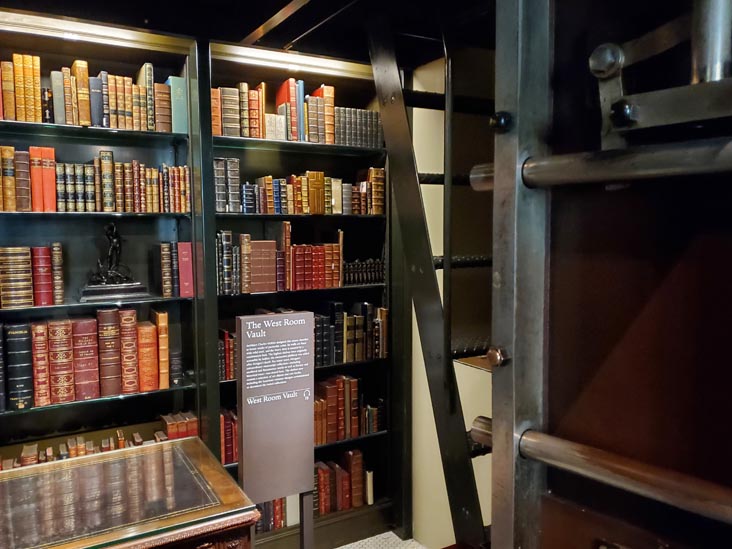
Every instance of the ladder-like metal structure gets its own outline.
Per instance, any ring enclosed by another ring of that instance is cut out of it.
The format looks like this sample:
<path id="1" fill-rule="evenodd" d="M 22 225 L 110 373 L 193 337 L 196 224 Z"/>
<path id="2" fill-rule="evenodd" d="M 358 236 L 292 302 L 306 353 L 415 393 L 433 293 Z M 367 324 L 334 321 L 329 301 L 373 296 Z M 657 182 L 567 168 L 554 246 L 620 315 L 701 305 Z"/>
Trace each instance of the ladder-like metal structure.
<path id="1" fill-rule="evenodd" d="M 460 546 L 480 548 L 491 545 L 483 523 L 471 459 L 490 452 L 490 419 L 479 418 L 467 434 L 453 365 L 452 308 L 451 272 L 453 268 L 487 267 L 491 265 L 491 258 L 486 256 L 452 257 L 450 226 L 452 186 L 455 180 L 452 167 L 453 115 L 456 106 L 466 112 L 492 112 L 492 105 L 481 99 L 456 97 L 453 92 L 452 59 L 448 43 L 443 39 L 445 58 L 445 95 L 403 89 L 400 71 L 396 58 L 393 34 L 387 22 L 370 23 L 369 48 L 388 155 L 392 197 L 398 216 L 401 234 L 406 245 L 404 251 L 412 297 L 416 313 L 456 541 Z M 418 174 L 407 107 L 444 110 L 444 174 Z M 444 184 L 444 256 L 433 257 L 420 188 L 420 182 Z M 508 118 L 491 116 L 490 121 L 495 126 L 504 126 Z M 441 299 L 436 269 L 443 269 L 443 295 Z M 476 354 L 487 350 L 473 344 L 470 349 Z"/>

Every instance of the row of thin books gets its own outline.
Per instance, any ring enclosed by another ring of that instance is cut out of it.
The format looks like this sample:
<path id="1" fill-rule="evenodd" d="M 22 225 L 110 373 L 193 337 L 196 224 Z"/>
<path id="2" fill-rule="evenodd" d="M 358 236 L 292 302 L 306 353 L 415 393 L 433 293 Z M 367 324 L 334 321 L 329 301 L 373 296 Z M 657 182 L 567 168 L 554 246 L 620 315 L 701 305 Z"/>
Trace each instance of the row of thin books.
<path id="1" fill-rule="evenodd" d="M 252 89 L 245 81 L 234 87 L 211 88 L 212 130 L 214 136 L 245 137 L 377 148 L 383 143 L 383 129 L 378 111 L 335 106 L 335 87 L 324 84 L 314 90 L 310 95 L 306 95 L 304 81 L 287 78 L 276 91 L 274 104 L 276 113 L 267 113 L 266 109 L 270 99 L 267 94 L 267 84 L 262 82 Z"/>
<path id="2" fill-rule="evenodd" d="M 343 269 L 344 285 L 381 284 L 385 283 L 386 273 L 386 267 L 384 259 L 376 259 L 371 258 L 364 260 L 356 260 L 352 262 L 344 262 Z"/>
<path id="3" fill-rule="evenodd" d="M 343 231 L 338 230 L 337 235 L 338 242 L 317 245 L 303 244 L 291 244 L 291 222 L 285 220 L 281 225 L 276 240 L 253 240 L 249 234 L 235 234 L 229 230 L 217 231 L 216 263 L 217 275 L 217 295 L 235 295 L 270 292 L 334 288 L 342 286 Z"/>
<path id="4" fill-rule="evenodd" d="M 39 443 L 34 443 L 22 446 L 20 458 L 0 458 L 0 470 L 4 470 L 41 463 L 74 458 L 153 443 L 162 442 L 182 437 L 169 437 L 167 431 L 160 429 L 155 431 L 151 440 L 145 441 L 140 433 L 135 431 L 128 436 L 122 428 L 116 430 L 115 436 L 104 437 L 99 441 L 88 439 L 83 435 L 69 437 L 66 441 L 58 444 L 57 451 L 52 445 L 39 450 Z M 183 436 L 198 436 L 199 428 L 199 419 L 193 412 L 182 412 L 174 415 L 185 426 L 181 428 L 187 432 Z M 165 421 L 162 426 L 166 428 Z"/>
<path id="5" fill-rule="evenodd" d="M 354 185 L 345 182 L 340 178 L 326 176 L 324 172 L 307 170 L 302 176 L 291 175 L 285 178 L 274 178 L 270 175 L 256 178 L 253 184 L 248 181 L 241 183 L 240 162 L 238 158 L 214 158 L 214 175 L 216 206 L 216 211 L 222 213 L 267 214 L 299 215 L 304 214 L 351 215 L 383 215 L 385 211 L 385 170 L 381 168 L 370 168 L 362 173 L 364 181 Z"/>
<path id="6" fill-rule="evenodd" d="M 135 160 L 128 162 L 115 162 L 112 151 L 100 151 L 91 163 L 64 163 L 55 161 L 55 149 L 51 147 L 29 147 L 29 151 L 20 151 L 10 146 L 0 146 L 0 160 L 2 164 L 2 178 L 0 182 L 0 211 L 13 212 L 81 212 L 154 213 L 189 213 L 191 209 L 191 182 L 189 166 L 170 166 L 150 167 Z"/>
<path id="7" fill-rule="evenodd" d="M 151 310 L 150 320 L 138 321 L 136 309 L 98 309 L 95 317 L 88 317 L 8 324 L 3 325 L 0 340 L 0 411 L 24 410 L 36 407 L 165 389 L 184 383 L 181 333 L 178 324 L 169 324 L 168 312 Z"/>
<path id="8" fill-rule="evenodd" d="M 88 61 L 76 59 L 71 66 L 51 71 L 48 76 L 41 76 L 41 57 L 14 53 L 11 61 L 1 61 L 0 66 L 2 89 L 0 96 L 0 119 L 30 122 L 99 127 L 139 131 L 188 133 L 188 107 L 186 78 L 171 75 L 164 83 L 155 83 L 153 64 L 144 63 L 135 77 L 112 75 L 102 69 L 96 77 L 90 76 Z"/>
<path id="9" fill-rule="evenodd" d="M 15 309 L 39 306 L 63 305 L 64 301 L 63 252 L 61 243 L 55 241 L 51 246 L 29 247 L 0 247 L 0 309 Z"/>

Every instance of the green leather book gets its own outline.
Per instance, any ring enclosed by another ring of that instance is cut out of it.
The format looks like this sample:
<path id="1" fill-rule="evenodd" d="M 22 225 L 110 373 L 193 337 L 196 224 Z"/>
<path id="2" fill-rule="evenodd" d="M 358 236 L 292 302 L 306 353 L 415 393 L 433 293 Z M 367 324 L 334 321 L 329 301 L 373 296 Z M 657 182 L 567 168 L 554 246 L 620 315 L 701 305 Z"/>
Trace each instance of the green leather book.
<path id="1" fill-rule="evenodd" d="M 186 79 L 182 77 L 170 76 L 165 83 L 170 86 L 171 94 L 172 128 L 172 133 L 188 133 L 188 104 Z"/>

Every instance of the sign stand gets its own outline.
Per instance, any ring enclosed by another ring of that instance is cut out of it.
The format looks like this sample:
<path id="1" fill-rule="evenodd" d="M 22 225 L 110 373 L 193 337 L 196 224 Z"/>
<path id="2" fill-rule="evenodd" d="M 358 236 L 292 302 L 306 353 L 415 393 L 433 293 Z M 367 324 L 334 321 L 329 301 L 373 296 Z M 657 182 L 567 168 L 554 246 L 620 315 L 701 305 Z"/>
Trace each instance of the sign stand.
<path id="1" fill-rule="evenodd" d="M 314 529 L 313 496 L 312 491 L 300 493 L 300 545 L 301 549 L 314 549 Z"/>

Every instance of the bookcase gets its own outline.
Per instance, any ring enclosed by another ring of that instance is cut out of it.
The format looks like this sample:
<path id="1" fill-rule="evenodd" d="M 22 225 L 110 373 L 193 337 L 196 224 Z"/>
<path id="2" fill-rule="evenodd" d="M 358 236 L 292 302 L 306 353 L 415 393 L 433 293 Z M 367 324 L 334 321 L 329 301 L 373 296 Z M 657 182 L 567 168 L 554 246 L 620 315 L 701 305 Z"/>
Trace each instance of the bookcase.
<path id="1" fill-rule="evenodd" d="M 391 251 L 402 246 L 391 205 L 387 155 L 384 148 L 212 135 L 211 89 L 246 82 L 255 85 L 264 81 L 269 89 L 266 111 L 273 114 L 276 90 L 288 76 L 303 80 L 306 94 L 323 84 L 336 87 L 335 106 L 365 109 L 375 100 L 370 66 L 333 59 L 202 41 L 53 17 L 6 10 L 0 12 L 0 60 L 10 60 L 15 52 L 40 56 L 44 87 L 49 71 L 72 65 L 75 59 L 87 60 L 90 77 L 100 71 L 134 77 L 145 62 L 153 64 L 155 83 L 164 83 L 169 76 L 183 76 L 188 97 L 188 132 L 142 131 L 0 120 L 0 145 L 25 150 L 32 146 L 54 147 L 56 163 L 91 163 L 100 151 L 111 151 L 116 162 L 130 163 L 133 159 L 147 166 L 189 166 L 191 211 L 174 213 L 108 212 L 0 212 L 0 246 L 48 246 L 59 241 L 63 248 L 64 303 L 37 307 L 0 310 L 0 323 L 7 324 L 96 316 L 96 310 L 115 307 L 135 310 L 139 321 L 150 319 L 154 310 L 168 312 L 171 329 L 179 330 L 184 382 L 166 389 L 104 397 L 0 413 L 0 450 L 40 440 L 57 444 L 69 436 L 93 431 L 105 437 L 126 426 L 150 434 L 162 415 L 191 410 L 200 418 L 201 437 L 217 458 L 221 452 L 220 410 L 236 408 L 236 381 L 219 380 L 219 329 L 233 329 L 235 316 L 285 308 L 328 314 L 329 302 L 340 302 L 348 314 L 354 314 L 354 304 L 366 302 L 388 309 L 388 337 L 380 343 L 387 356 L 326 365 L 316 368 L 316 383 L 340 374 L 357 378 L 364 403 L 379 409 L 380 422 L 367 434 L 314 446 L 313 462 L 339 461 L 347 450 L 361 450 L 365 468 L 374 471 L 374 504 L 351 510 L 331 513 L 315 520 L 318 546 L 340 545 L 390 529 L 411 536 L 411 306 L 402 255 Z M 342 231 L 342 260 L 383 260 L 384 280 L 338 284 L 333 287 L 235 295 L 217 295 L 217 232 L 226 230 L 258 240 L 279 238 L 284 220 L 290 223 L 292 244 L 336 244 Z M 359 183 L 361 171 L 371 167 L 385 169 L 384 210 L 374 214 L 249 213 L 217 211 L 214 158 L 237 158 L 242 182 L 269 175 L 280 179 L 314 170 L 347 183 Z M 82 304 L 78 293 L 108 248 L 104 228 L 113 221 L 123 239 L 121 261 L 150 292 L 149 297 Z M 193 289 L 192 297 L 161 297 L 159 260 L 153 252 L 161 242 L 191 242 Z M 258 535 L 258 543 L 279 547 L 297 546 L 297 526 Z M 226 466 L 236 477 L 236 464 Z"/>
<path id="2" fill-rule="evenodd" d="M 64 165 L 88 166 L 103 150 L 111 153 L 115 162 L 132 166 L 133 159 L 149 167 L 190 166 L 191 206 L 174 208 L 169 204 L 166 212 L 146 213 L 123 207 L 103 212 L 99 187 L 84 211 L 21 211 L 0 211 L 0 247 L 43 247 L 60 242 L 63 252 L 63 299 L 22 308 L 0 308 L 0 323 L 11 324 L 97 317 L 97 310 L 116 308 L 134 309 L 138 321 L 152 320 L 152 310 L 168 313 L 171 337 L 182 354 L 183 379 L 157 390 L 100 396 L 95 398 L 1 412 L 0 446 L 156 421 L 164 414 L 189 410 L 199 414 L 202 409 L 197 389 L 203 362 L 198 355 L 197 326 L 204 299 L 204 285 L 198 284 L 190 297 L 163 297 L 157 275 L 161 268 L 154 252 L 161 242 L 192 242 L 191 268 L 200 258 L 200 176 L 200 154 L 193 148 L 190 133 L 199 123 L 197 110 L 186 106 L 190 123 L 185 131 L 148 131 L 103 127 L 9 120 L 0 121 L 0 144 L 23 152 L 32 147 L 53 147 L 56 166 L 60 167 L 62 182 Z M 163 83 L 171 76 L 183 76 L 186 87 L 197 56 L 194 40 L 5 10 L 0 21 L 0 60 L 9 61 L 17 51 L 40 58 L 40 86 L 50 87 L 49 72 L 72 66 L 76 59 L 87 61 L 89 77 L 101 72 L 134 78 L 145 62 L 153 64 L 155 83 Z M 122 239 L 121 263 L 129 269 L 130 276 L 144 285 L 148 295 L 121 301 L 114 296 L 93 302 L 82 302 L 80 293 L 100 259 L 105 262 L 108 246 L 104 228 L 114 222 Z"/>

